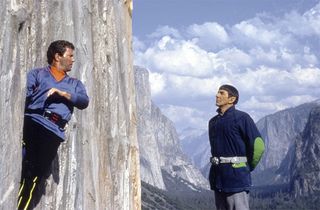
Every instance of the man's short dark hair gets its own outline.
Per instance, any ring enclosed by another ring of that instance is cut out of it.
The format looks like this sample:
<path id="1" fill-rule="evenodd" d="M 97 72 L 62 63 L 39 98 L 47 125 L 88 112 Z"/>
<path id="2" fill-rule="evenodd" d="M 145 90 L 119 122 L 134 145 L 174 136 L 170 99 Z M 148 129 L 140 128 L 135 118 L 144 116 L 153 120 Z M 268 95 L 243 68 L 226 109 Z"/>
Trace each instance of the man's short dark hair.
<path id="1" fill-rule="evenodd" d="M 51 65 L 54 59 L 55 54 L 57 53 L 61 56 L 65 53 L 66 49 L 66 48 L 70 48 L 70 49 L 74 50 L 74 45 L 72 43 L 65 40 L 57 40 L 53 42 L 49 45 L 47 52 L 47 61 L 49 65 Z"/>
<path id="2" fill-rule="evenodd" d="M 236 105 L 238 103 L 239 97 L 239 93 L 237 89 L 233 86 L 231 85 L 225 84 L 221 86 L 220 86 L 219 90 L 224 90 L 228 92 L 228 96 L 230 97 L 234 96 L 232 97 L 236 97 L 236 98 L 233 104 Z"/>

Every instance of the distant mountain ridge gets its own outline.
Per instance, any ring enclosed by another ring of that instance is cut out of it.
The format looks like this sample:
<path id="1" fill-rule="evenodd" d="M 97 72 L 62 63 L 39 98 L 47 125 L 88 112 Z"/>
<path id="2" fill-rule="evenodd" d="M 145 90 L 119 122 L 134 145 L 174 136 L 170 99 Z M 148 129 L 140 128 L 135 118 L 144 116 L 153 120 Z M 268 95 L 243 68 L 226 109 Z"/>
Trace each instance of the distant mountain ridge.
<path id="1" fill-rule="evenodd" d="M 209 168 L 208 165 L 210 165 L 209 160 L 210 156 L 211 158 L 211 153 L 209 141 L 208 132 L 206 131 L 197 136 L 193 135 L 189 136 L 185 136 L 181 141 L 181 145 L 184 153 L 190 158 L 192 163 L 200 169 L 202 173 L 205 177 L 208 177 L 208 170 L 210 169 L 206 169 L 204 168 Z"/>
<path id="2" fill-rule="evenodd" d="M 290 148 L 294 143 L 294 138 L 303 131 L 306 125 L 311 110 L 318 105 L 320 101 L 318 100 L 313 102 L 303 104 L 293 108 L 289 108 L 275 113 L 267 116 L 263 118 L 257 122 L 257 126 L 261 134 L 265 141 L 266 146 L 266 150 L 264 155 L 259 166 L 258 170 L 268 169 L 274 167 L 279 167 L 281 163 L 284 159 Z"/>
<path id="3" fill-rule="evenodd" d="M 318 106 L 312 109 L 309 116 L 308 121 L 303 132 L 296 139 L 293 151 L 294 153 L 290 166 L 290 174 L 293 174 L 290 178 L 290 182 L 291 190 L 294 193 L 295 197 L 302 196 L 316 195 L 320 195 L 320 164 L 319 160 L 320 156 L 320 104 Z"/>
<path id="4" fill-rule="evenodd" d="M 160 109 L 151 101 L 151 97 L 148 70 L 141 67 L 135 66 L 136 103 L 138 108 L 137 117 L 137 130 L 140 154 L 140 163 L 141 179 L 142 181 L 160 189 L 166 190 L 169 187 L 164 184 L 164 172 L 167 178 L 169 175 L 176 179 L 178 178 L 201 188 L 208 188 L 208 181 L 197 168 L 193 166 L 186 155 L 182 151 L 178 135 L 172 121 L 162 114 Z"/>
<path id="5" fill-rule="evenodd" d="M 253 172 L 254 182 L 255 185 L 286 184 L 288 184 L 291 179 L 291 164 L 293 164 L 293 159 L 295 155 L 295 146 L 298 140 L 297 139 L 306 128 L 310 115 L 311 111 L 320 105 L 320 99 L 312 102 L 303 104 L 296 107 L 283 110 L 267 116 L 257 122 L 257 126 L 261 133 L 261 134 L 265 141 L 266 149 L 262 159 L 256 170 Z"/>

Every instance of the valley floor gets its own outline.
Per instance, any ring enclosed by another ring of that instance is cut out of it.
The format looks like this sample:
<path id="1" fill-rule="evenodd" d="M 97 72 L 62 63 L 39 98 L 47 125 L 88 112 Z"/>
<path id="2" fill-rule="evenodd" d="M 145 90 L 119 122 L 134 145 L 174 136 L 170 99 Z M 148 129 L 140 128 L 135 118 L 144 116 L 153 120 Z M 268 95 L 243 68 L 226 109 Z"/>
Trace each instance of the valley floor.
<path id="1" fill-rule="evenodd" d="M 179 189 L 167 191 L 161 190 L 146 183 L 142 182 L 142 210 L 155 210 L 153 209 L 162 210 L 215 210 L 214 198 L 213 191 L 208 190 L 193 191 L 195 190 L 180 191 Z M 287 192 L 276 187 L 271 190 L 271 187 L 255 189 L 250 193 L 250 210 L 255 210 L 320 210 L 320 194 L 309 197 L 294 198 Z"/>

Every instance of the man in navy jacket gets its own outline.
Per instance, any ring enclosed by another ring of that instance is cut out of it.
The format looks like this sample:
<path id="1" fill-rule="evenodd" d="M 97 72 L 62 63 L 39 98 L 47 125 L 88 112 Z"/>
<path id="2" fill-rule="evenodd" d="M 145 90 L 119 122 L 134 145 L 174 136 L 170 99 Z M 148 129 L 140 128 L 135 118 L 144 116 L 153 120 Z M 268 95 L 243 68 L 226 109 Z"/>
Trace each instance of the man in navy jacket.
<path id="1" fill-rule="evenodd" d="M 27 80 L 25 109 L 23 133 L 23 154 L 21 180 L 18 198 L 18 209 L 27 209 L 32 208 L 33 195 L 38 183 L 45 175 L 50 167 L 52 162 L 56 155 L 60 143 L 64 141 L 66 128 L 75 107 L 79 109 L 84 109 L 88 106 L 89 100 L 84 86 L 81 81 L 70 77 L 66 74 L 71 70 L 74 60 L 73 54 L 74 48 L 73 44 L 64 40 L 59 40 L 51 43 L 47 52 L 47 57 L 49 66 L 34 69 L 28 72 L 27 76 Z"/>
<path id="2" fill-rule="evenodd" d="M 217 210 L 224 210 L 235 209 L 244 210 L 249 209 L 249 192 L 251 185 L 251 177 L 250 172 L 254 170 L 261 158 L 264 151 L 264 142 L 255 124 L 251 118 L 247 113 L 235 109 L 239 96 L 238 90 L 234 87 L 230 85 L 222 85 L 219 89 L 216 98 L 216 104 L 218 107 L 218 114 L 209 121 L 208 130 L 212 156 L 210 160 L 212 164 L 210 171 L 209 178 L 211 189 L 215 191 L 215 199 Z"/>

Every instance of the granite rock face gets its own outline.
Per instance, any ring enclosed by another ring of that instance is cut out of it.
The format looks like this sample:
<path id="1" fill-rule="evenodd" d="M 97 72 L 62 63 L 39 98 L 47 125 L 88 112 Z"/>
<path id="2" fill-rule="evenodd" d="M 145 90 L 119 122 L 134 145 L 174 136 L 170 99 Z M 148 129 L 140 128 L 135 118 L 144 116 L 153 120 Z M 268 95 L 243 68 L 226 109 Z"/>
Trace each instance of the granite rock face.
<path id="1" fill-rule="evenodd" d="M 180 144 L 178 135 L 172 121 L 162 114 L 161 110 L 151 101 L 151 97 L 148 70 L 141 67 L 135 66 L 136 87 L 138 114 L 138 137 L 140 153 L 141 171 L 141 180 L 160 189 L 168 189 L 164 182 L 164 174 L 168 175 L 174 178 L 182 179 L 200 188 L 208 188 L 208 180 L 201 174 L 199 170 L 194 167 L 191 162 L 183 153 Z"/>
<path id="2" fill-rule="evenodd" d="M 210 161 L 211 153 L 211 149 L 209 141 L 208 131 L 202 131 L 202 132 L 195 135 L 190 135 L 184 136 L 181 141 L 182 148 L 184 153 L 190 158 L 193 164 L 199 168 L 204 176 L 207 177 L 209 176 L 209 172 L 211 165 Z"/>
<path id="3" fill-rule="evenodd" d="M 161 161 L 161 155 L 158 149 L 158 143 L 156 138 L 154 134 L 154 125 L 152 112 L 152 108 L 154 105 L 151 100 L 151 95 L 149 81 L 148 71 L 144 69 L 138 67 L 134 67 L 135 69 L 136 96 L 137 106 L 137 120 L 138 124 L 137 129 L 139 144 L 140 157 L 141 173 L 141 180 L 146 182 L 161 189 L 165 189 L 160 165 Z"/>
<path id="4" fill-rule="evenodd" d="M 311 110 L 318 106 L 320 101 L 318 100 L 313 102 L 303 104 L 296 107 L 287 109 L 265 117 L 258 121 L 257 125 L 265 141 L 266 149 L 263 157 L 254 174 L 254 179 L 258 185 L 288 185 L 292 177 L 292 167 L 297 164 L 295 158 L 296 144 L 300 145 L 303 140 L 300 138 L 302 133 L 306 128 Z"/>
<path id="5" fill-rule="evenodd" d="M 266 150 L 261 161 L 258 167 L 258 170 L 262 170 L 274 167 L 278 168 L 279 167 L 289 151 L 289 148 L 294 145 L 294 140 L 298 134 L 300 134 L 304 129 L 308 120 L 309 114 L 312 108 L 316 107 L 318 102 L 311 102 L 313 103 L 308 103 L 292 108 L 287 109 L 265 117 L 258 121 L 257 126 L 261 133 L 265 141 Z"/>
<path id="6" fill-rule="evenodd" d="M 50 1 L 38 0 L 21 0 L 13 1 L 5 0 L 0 2 L 0 38 L 0 107 L 0 129 L 2 130 L 0 138 L 0 209 L 15 209 L 20 176 L 21 162 L 21 148 L 23 109 L 24 102 L 26 73 L 29 69 L 46 65 L 46 50 L 51 41 L 59 39 L 65 39 L 74 43 L 76 61 L 70 75 L 79 78 L 86 85 L 90 101 L 89 107 L 83 111 L 75 111 L 67 132 L 67 141 L 60 146 L 58 156 L 54 162 L 51 173 L 39 192 L 37 192 L 38 200 L 35 209 L 85 209 L 141 209 L 140 192 L 140 169 L 136 124 L 136 110 L 134 80 L 132 61 L 131 12 L 132 4 L 131 0 L 121 0 L 117 1 L 107 0 L 100 1 L 78 0 L 63 1 L 57 0 Z"/>
<path id="7" fill-rule="evenodd" d="M 295 196 L 308 196 L 320 193 L 320 166 L 319 162 L 320 152 L 320 105 L 311 110 L 308 121 L 303 132 L 296 139 L 294 149 L 294 153 L 290 168 L 291 180 L 291 187 L 292 191 Z"/>

